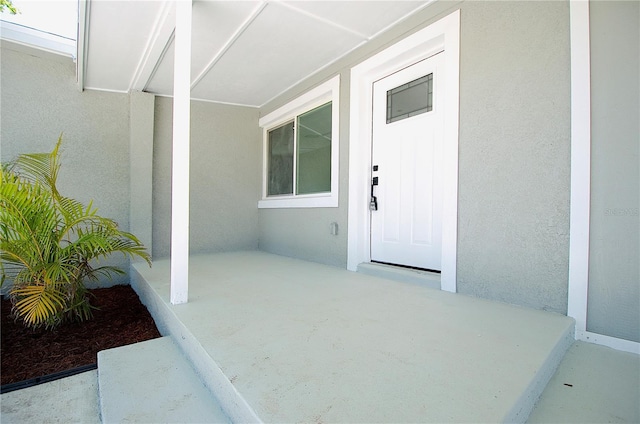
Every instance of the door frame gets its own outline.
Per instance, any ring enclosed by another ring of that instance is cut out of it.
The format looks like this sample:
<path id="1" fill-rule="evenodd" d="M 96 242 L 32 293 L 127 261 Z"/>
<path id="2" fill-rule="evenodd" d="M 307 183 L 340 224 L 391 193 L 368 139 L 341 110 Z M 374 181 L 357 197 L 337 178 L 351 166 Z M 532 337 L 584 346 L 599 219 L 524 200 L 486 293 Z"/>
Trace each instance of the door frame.
<path id="1" fill-rule="evenodd" d="M 446 73 L 443 90 L 447 93 L 444 104 L 443 197 L 441 289 L 456 293 L 458 181 L 459 87 L 460 9 L 452 13 L 369 58 L 351 69 L 349 160 L 349 198 L 348 219 L 347 270 L 356 271 L 359 263 L 371 261 L 370 238 L 370 212 L 368 208 L 371 170 L 373 83 L 378 80 L 401 69 L 441 52 Z"/>

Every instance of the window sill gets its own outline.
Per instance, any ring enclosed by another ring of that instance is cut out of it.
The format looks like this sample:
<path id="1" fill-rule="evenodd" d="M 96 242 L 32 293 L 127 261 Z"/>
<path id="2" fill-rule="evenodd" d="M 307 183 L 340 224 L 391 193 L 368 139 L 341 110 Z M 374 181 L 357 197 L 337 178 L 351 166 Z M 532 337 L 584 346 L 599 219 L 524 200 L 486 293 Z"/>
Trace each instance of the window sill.
<path id="1" fill-rule="evenodd" d="M 319 208 L 338 207 L 338 194 L 324 193 L 320 194 L 291 197 L 278 197 L 262 199 L 258 203 L 258 208 L 261 209 L 288 208 Z"/>

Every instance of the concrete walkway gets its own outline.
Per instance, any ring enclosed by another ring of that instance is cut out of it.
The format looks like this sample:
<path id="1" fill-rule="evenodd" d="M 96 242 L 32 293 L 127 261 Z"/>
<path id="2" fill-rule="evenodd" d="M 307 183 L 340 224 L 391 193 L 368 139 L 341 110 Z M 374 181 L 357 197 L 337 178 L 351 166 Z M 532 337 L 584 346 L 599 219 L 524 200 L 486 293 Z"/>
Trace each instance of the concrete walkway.
<path id="1" fill-rule="evenodd" d="M 51 382 L 7 393 L 0 395 L 0 421 L 4 424 L 24 424 L 55 423 L 66 424 L 70 423 L 93 424 L 101 423 L 99 408 L 97 371 L 93 370 Z"/>
<path id="2" fill-rule="evenodd" d="M 640 356 L 584 342 L 575 342 L 568 351 L 557 372 L 545 390 L 529 419 L 528 423 L 640 423 Z M 1 408 L 0 421 L 5 424 L 74 423 L 91 424 L 100 423 L 98 407 L 97 371 L 90 371 L 76 376 L 5 394 L 0 396 Z"/>
<path id="3" fill-rule="evenodd" d="M 528 423 L 640 423 L 640 355 L 618 351 L 606 347 L 583 342 L 575 342 L 566 355 L 556 373 L 546 388 L 529 418 Z"/>

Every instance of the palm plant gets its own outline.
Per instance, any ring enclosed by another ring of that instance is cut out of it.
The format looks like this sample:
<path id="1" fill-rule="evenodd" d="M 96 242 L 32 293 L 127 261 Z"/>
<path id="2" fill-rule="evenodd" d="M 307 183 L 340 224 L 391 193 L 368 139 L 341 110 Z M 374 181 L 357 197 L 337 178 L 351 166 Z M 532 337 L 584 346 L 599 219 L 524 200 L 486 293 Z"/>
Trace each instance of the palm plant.
<path id="1" fill-rule="evenodd" d="M 20 155 L 16 160 L 2 165 L 2 178 L 0 182 L 0 270 L 2 274 L 0 285 L 8 279 L 13 283 L 9 293 L 12 301 L 14 317 L 22 320 L 27 327 L 40 327 L 53 328 L 65 321 L 90 319 L 92 312 L 85 281 L 124 273 L 121 269 L 111 266 L 96 266 L 97 262 L 113 253 L 118 252 L 130 257 L 139 256 L 151 264 L 149 255 L 140 241 L 132 234 L 119 230 L 116 222 L 98 215 L 91 202 L 86 206 L 75 200 L 61 195 L 56 186 L 60 166 L 59 151 L 62 140 L 62 135 L 51 153 Z"/>

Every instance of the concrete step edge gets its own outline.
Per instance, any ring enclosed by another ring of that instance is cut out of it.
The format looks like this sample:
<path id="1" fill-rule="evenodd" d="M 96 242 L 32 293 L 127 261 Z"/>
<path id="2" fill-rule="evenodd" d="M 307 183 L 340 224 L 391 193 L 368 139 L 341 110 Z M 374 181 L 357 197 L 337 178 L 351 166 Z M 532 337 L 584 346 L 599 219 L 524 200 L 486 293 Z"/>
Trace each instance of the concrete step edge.
<path id="1" fill-rule="evenodd" d="M 132 264 L 131 271 L 131 285 L 151 314 L 161 334 L 171 337 L 209 390 L 232 422 L 255 423 L 262 422 L 254 410 L 231 382 L 219 366 L 185 325 L 176 317 L 174 313 L 144 279 L 138 270 L 136 264 Z"/>
<path id="2" fill-rule="evenodd" d="M 138 422 L 225 423 L 231 422 L 227 416 L 170 337 L 164 337 L 147 341 L 98 352 L 98 384 L 101 418 L 103 423 Z"/>

